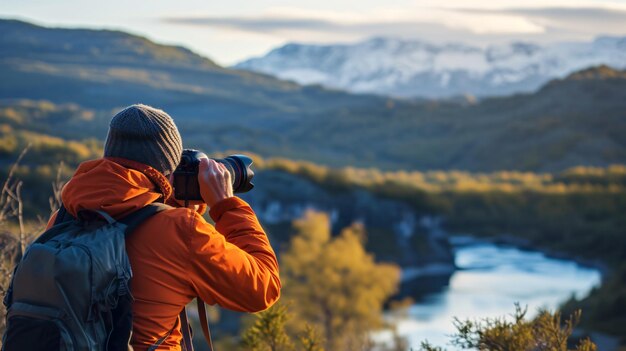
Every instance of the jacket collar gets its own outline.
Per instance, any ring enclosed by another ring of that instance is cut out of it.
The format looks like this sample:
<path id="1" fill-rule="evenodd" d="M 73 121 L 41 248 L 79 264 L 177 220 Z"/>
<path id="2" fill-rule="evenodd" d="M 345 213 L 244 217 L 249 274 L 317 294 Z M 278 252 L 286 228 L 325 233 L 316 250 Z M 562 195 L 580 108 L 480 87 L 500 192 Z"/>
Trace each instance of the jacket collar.
<path id="1" fill-rule="evenodd" d="M 114 162 L 124 167 L 136 170 L 142 173 L 147 177 L 158 187 L 160 191 L 163 196 L 163 201 L 164 203 L 171 197 L 172 193 L 172 187 L 167 177 L 155 169 L 145 164 L 136 161 L 123 158 L 115 157 L 104 157 L 104 159 Z"/>

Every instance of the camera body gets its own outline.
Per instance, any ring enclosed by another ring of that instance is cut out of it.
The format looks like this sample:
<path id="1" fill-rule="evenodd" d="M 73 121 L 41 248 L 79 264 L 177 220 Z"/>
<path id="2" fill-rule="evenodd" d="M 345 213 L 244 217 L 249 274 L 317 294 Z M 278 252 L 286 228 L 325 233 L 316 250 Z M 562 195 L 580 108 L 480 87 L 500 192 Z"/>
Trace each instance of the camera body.
<path id="1" fill-rule="evenodd" d="M 200 186 L 198 180 L 198 176 L 200 159 L 207 156 L 203 152 L 192 149 L 185 149 L 182 154 L 180 163 L 173 174 L 173 178 L 174 195 L 177 200 L 190 201 L 203 201 L 200 191 Z M 243 155 L 232 155 L 222 159 L 212 159 L 215 161 L 224 164 L 231 175 L 234 193 L 242 193 L 250 191 L 254 186 L 252 180 L 254 173 L 250 167 L 253 162 L 250 157 Z"/>

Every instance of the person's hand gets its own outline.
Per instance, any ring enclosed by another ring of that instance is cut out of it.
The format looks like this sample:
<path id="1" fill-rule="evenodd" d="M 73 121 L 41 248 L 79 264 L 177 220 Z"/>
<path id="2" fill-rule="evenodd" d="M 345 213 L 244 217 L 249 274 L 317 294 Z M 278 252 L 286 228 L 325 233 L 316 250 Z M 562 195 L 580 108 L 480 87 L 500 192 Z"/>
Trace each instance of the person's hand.
<path id="1" fill-rule="evenodd" d="M 233 192 L 231 176 L 225 166 L 213 160 L 206 158 L 201 158 L 199 167 L 198 178 L 202 198 L 209 207 L 213 207 L 218 202 L 234 196 Z"/>

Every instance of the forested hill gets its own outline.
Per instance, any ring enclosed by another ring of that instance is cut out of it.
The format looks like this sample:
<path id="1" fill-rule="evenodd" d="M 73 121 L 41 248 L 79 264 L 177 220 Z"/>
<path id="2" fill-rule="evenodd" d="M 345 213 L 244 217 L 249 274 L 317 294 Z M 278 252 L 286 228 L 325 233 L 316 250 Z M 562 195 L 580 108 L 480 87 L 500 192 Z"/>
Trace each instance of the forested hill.
<path id="1" fill-rule="evenodd" d="M 481 171 L 508 169 L 542 171 L 558 171 L 577 165 L 604 166 L 615 163 L 626 163 L 626 80 L 624 72 L 605 67 L 598 67 L 576 73 L 566 79 L 551 82 L 533 94 L 487 99 L 477 102 L 466 99 L 451 101 L 398 100 L 380 96 L 350 94 L 314 86 L 302 86 L 264 75 L 223 68 L 184 48 L 155 44 L 146 39 L 121 32 L 91 30 L 46 28 L 14 20 L 0 20 L 0 98 L 6 108 L 19 99 L 32 100 L 35 107 L 42 99 L 57 105 L 69 104 L 94 116 L 84 128 L 76 128 L 69 137 L 80 140 L 92 137 L 102 140 L 106 132 L 106 123 L 116 109 L 132 103 L 141 102 L 161 107 L 175 116 L 187 145 L 212 152 L 229 149 L 249 150 L 264 156 L 280 156 L 296 159 L 304 159 L 333 166 L 348 164 L 387 169 L 458 169 Z M 51 128 L 45 133 L 68 133 L 60 122 L 57 129 Z"/>

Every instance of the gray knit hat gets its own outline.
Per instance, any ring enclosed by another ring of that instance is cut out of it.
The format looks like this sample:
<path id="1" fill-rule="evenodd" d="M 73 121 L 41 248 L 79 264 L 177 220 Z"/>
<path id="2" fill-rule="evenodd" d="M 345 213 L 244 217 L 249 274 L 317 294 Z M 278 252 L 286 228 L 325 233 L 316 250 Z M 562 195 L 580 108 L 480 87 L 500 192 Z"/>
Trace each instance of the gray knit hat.
<path id="1" fill-rule="evenodd" d="M 172 173 L 180 161 L 183 147 L 181 138 L 173 119 L 164 111 L 146 105 L 136 104 L 128 107 L 118 113 L 112 118 L 104 150 L 104 157 L 119 157 L 139 162 L 151 166 L 165 175 Z"/>

